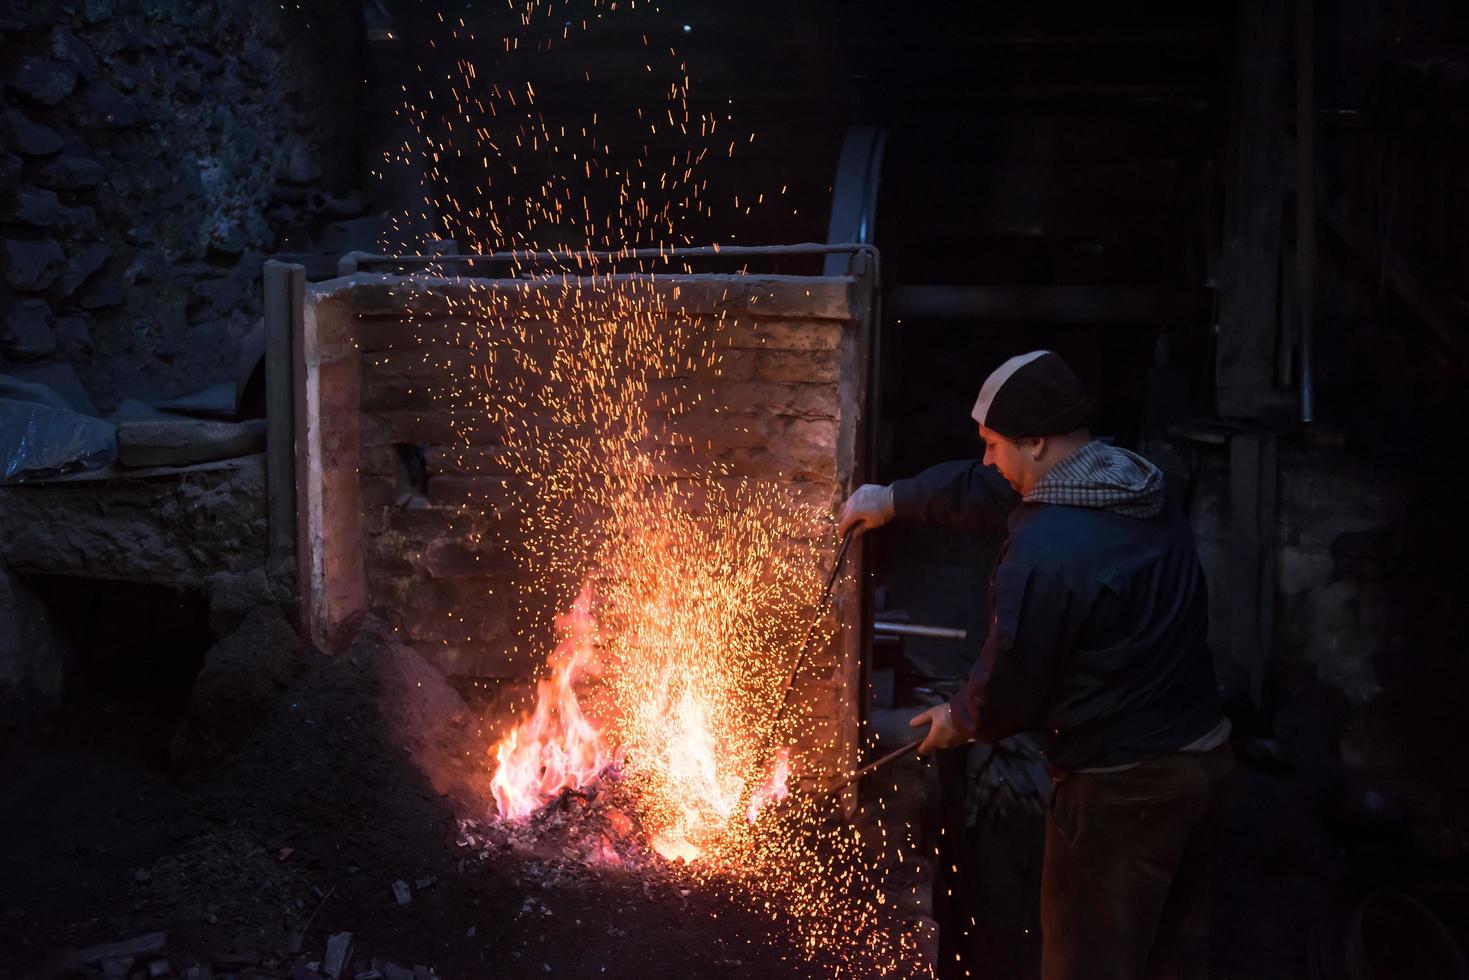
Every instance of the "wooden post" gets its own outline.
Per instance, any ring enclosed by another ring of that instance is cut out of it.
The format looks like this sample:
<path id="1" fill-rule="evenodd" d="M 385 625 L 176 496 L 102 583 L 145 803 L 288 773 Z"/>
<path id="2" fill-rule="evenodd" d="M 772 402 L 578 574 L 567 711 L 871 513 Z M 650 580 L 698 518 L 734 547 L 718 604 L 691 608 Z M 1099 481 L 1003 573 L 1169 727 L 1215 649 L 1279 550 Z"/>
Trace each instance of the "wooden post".
<path id="1" fill-rule="evenodd" d="M 1269 432 L 1246 432 L 1235 435 L 1230 442 L 1229 536 L 1226 584 L 1229 596 L 1229 635 L 1230 659 L 1248 672 L 1252 698 L 1257 706 L 1264 705 L 1264 680 L 1273 638 L 1273 606 L 1276 576 L 1275 535 L 1277 500 L 1276 438 Z"/>
<path id="2" fill-rule="evenodd" d="M 1239 54 L 1236 60 L 1230 159 L 1223 168 L 1226 195 L 1221 258 L 1216 374 L 1218 415 L 1225 417 L 1261 419 L 1282 401 L 1273 385 L 1280 265 L 1280 229 L 1284 199 L 1283 175 L 1288 161 L 1280 116 L 1283 93 L 1284 5 L 1277 0 L 1245 0 L 1239 6 Z"/>
<path id="3" fill-rule="evenodd" d="M 1299 368 L 1300 420 L 1308 423 L 1315 420 L 1314 334 L 1314 278 L 1316 259 L 1315 152 L 1314 148 L 1315 120 L 1314 76 L 1315 72 L 1314 0 L 1297 0 L 1296 41 L 1296 239 L 1299 345 Z"/>
<path id="4" fill-rule="evenodd" d="M 269 565 L 272 572 L 296 551 L 297 499 L 295 483 L 295 338 L 300 329 L 304 297 L 304 267 L 269 259 L 263 267 L 267 428 L 267 490 Z"/>

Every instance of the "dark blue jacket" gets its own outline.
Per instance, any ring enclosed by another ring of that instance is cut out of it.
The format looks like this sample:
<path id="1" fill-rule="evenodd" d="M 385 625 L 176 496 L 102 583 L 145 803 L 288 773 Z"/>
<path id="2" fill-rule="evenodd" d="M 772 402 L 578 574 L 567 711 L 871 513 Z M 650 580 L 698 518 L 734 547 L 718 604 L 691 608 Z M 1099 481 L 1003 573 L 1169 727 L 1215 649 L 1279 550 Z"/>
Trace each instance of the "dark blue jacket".
<path id="1" fill-rule="evenodd" d="M 1223 719 L 1207 642 L 1207 594 L 1192 531 L 1180 509 L 1169 503 L 1156 518 L 1131 517 L 1104 509 L 1023 502 L 996 472 L 974 460 L 934 466 L 914 478 L 893 483 L 896 517 L 954 526 L 1009 530 L 991 578 L 991 629 L 967 682 L 951 702 L 956 722 L 979 740 L 993 741 L 1025 730 L 1045 735 L 1049 763 L 1061 770 L 1127 765 L 1176 751 L 1207 733 Z"/>

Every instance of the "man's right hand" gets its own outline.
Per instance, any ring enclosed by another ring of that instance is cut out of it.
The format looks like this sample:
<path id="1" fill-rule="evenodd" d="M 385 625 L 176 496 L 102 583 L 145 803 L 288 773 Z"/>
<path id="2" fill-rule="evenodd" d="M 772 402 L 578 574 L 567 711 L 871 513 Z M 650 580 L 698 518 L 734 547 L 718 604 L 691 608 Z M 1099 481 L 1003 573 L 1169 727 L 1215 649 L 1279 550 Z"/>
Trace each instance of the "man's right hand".
<path id="1" fill-rule="evenodd" d="M 843 536 L 854 527 L 860 533 L 880 527 L 893 519 L 894 515 L 893 491 L 890 485 L 864 484 L 854 491 L 845 504 L 839 519 L 838 532 Z"/>

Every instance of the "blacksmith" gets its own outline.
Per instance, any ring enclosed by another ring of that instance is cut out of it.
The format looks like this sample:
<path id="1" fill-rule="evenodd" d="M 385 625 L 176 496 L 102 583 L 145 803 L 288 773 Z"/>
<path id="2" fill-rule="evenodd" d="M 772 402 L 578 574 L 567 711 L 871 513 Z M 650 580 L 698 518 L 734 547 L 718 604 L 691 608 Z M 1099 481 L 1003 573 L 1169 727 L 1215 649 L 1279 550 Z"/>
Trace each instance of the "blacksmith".
<path id="1" fill-rule="evenodd" d="M 1206 639 L 1207 597 L 1193 534 L 1180 508 L 1167 502 L 1162 473 L 1142 456 L 1090 439 L 1091 406 L 1078 379 L 1056 353 L 1036 351 L 1007 360 L 985 380 L 972 413 L 986 448 L 982 459 L 941 464 L 890 486 L 862 485 L 847 502 L 840 527 L 876 528 L 895 518 L 1008 532 L 990 581 L 990 632 L 966 683 L 948 703 L 920 713 L 910 724 L 928 729 L 921 752 L 1029 732 L 1042 734 L 1054 778 L 1047 822 L 1041 905 L 1043 980 L 1102 980 L 1205 975 L 1208 862 L 1234 766 Z"/>

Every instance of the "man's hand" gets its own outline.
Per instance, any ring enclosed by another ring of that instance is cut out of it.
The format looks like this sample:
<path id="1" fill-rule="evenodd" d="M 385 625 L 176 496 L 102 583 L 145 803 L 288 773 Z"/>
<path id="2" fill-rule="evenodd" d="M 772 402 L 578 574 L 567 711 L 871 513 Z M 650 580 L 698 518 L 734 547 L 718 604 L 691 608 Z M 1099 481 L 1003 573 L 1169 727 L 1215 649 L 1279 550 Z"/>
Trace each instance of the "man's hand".
<path id="1" fill-rule="evenodd" d="M 853 526 L 860 533 L 880 527 L 894 518 L 893 490 L 889 485 L 865 484 L 854 491 L 845 504 L 839 519 L 838 532 L 844 536 Z"/>
<path id="2" fill-rule="evenodd" d="M 926 724 L 930 729 L 916 752 L 921 755 L 926 755 L 937 749 L 947 748 L 963 744 L 970 741 L 954 722 L 948 702 L 926 710 L 910 720 L 909 724 L 911 728 L 920 728 Z"/>

